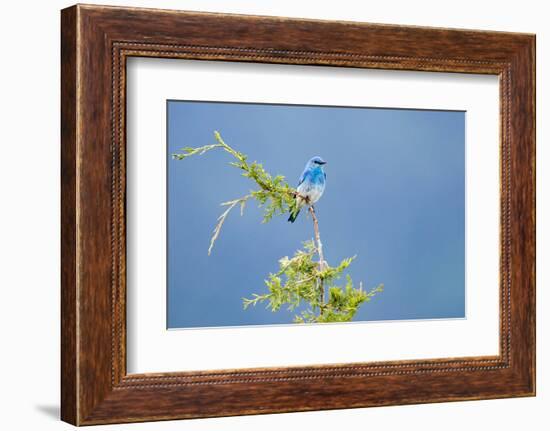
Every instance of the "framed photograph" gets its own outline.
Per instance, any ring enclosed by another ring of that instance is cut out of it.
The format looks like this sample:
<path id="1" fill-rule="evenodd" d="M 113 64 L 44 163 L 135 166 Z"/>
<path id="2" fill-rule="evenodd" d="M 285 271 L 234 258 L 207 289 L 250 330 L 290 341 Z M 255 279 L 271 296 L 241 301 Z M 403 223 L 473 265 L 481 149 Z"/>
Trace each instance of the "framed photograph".
<path id="1" fill-rule="evenodd" d="M 83 425 L 528 396 L 535 396 L 535 35 L 82 5 L 62 10 L 62 287 L 62 420 Z"/>

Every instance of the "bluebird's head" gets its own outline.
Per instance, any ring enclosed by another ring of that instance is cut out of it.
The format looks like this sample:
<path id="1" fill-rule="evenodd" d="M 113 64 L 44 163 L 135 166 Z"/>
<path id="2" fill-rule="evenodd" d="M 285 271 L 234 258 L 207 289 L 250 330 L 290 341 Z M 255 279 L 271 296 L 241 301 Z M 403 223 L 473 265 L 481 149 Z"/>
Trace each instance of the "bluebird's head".
<path id="1" fill-rule="evenodd" d="M 315 156 L 308 161 L 308 167 L 313 168 L 319 167 L 327 163 L 324 161 L 321 157 L 317 156 Z"/>

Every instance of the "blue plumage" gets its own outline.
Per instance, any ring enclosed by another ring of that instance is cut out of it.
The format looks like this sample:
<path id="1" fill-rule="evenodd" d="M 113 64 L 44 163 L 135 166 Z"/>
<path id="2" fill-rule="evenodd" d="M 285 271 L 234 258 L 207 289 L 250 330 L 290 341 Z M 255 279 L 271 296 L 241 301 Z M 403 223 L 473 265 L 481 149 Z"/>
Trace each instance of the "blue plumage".
<path id="1" fill-rule="evenodd" d="M 288 221 L 293 223 L 296 219 L 301 209 L 304 205 L 312 205 L 320 199 L 324 191 L 326 184 L 326 174 L 323 169 L 323 165 L 327 163 L 320 157 L 317 156 L 310 159 L 307 163 L 300 177 L 297 188 L 298 196 L 296 196 L 296 206 L 291 211 Z"/>

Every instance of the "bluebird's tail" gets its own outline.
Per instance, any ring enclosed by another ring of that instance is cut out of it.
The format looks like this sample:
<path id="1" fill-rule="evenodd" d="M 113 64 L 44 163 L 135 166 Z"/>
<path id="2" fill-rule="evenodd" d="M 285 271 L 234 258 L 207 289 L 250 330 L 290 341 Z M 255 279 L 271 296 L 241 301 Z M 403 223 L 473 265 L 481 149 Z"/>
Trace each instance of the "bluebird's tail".
<path id="1" fill-rule="evenodd" d="M 288 220 L 289 222 L 294 223 L 296 219 L 300 212 L 300 209 L 296 210 L 298 211 L 291 211 Z"/>

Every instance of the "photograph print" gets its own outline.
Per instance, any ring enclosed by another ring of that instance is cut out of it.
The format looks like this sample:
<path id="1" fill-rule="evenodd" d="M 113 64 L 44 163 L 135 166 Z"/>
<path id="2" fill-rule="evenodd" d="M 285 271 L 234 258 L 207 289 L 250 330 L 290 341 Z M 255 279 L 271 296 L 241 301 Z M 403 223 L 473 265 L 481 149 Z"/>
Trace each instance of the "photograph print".
<path id="1" fill-rule="evenodd" d="M 460 111 L 171 100 L 167 100 L 167 329 L 179 329 L 271 325 L 336 324 L 359 322 L 466 318 L 465 249 L 465 111 Z"/>

